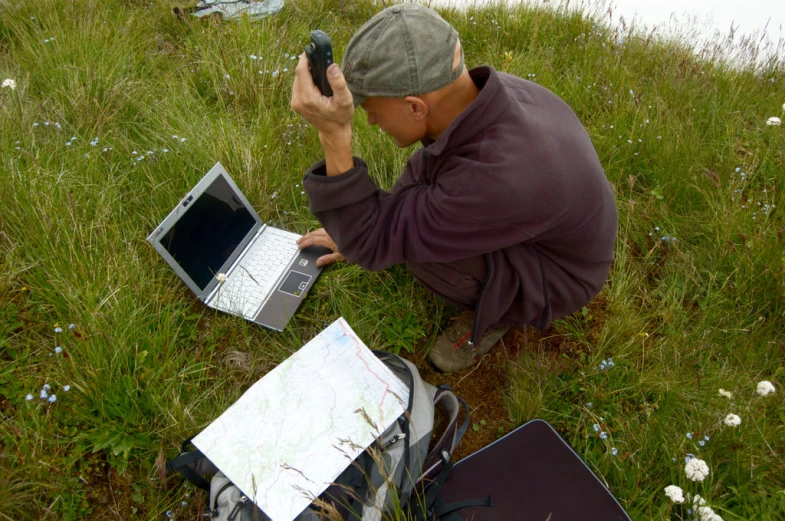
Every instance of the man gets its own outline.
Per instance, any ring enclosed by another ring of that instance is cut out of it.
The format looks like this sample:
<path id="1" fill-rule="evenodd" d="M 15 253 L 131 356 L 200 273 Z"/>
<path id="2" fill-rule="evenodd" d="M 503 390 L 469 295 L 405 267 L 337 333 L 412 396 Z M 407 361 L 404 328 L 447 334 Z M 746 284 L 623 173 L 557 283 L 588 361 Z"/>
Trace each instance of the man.
<path id="1" fill-rule="evenodd" d="M 613 255 L 617 216 L 614 196 L 589 137 L 571 109 L 553 93 L 536 84 L 483 66 L 467 71 L 457 32 L 433 10 L 411 3 L 387 8 L 368 21 L 349 41 L 341 68 L 334 64 L 327 70 L 334 97 L 322 96 L 311 80 L 307 58 L 300 56 L 290 106 L 318 129 L 326 159 L 308 170 L 302 183 L 310 199 L 310 208 L 325 228 L 304 235 L 299 246 L 321 245 L 335 252 L 320 259 L 321 266 L 344 258 L 373 271 L 403 262 L 421 283 L 446 301 L 473 312 L 444 331 L 430 352 L 431 362 L 444 373 L 474 365 L 512 326 L 534 325 L 541 328 L 587 304 L 600 290 L 608 274 Z M 368 175 L 366 163 L 352 156 L 351 121 L 356 105 L 367 113 L 368 122 L 390 135 L 399 148 L 422 142 L 389 194 L 378 189 Z"/>

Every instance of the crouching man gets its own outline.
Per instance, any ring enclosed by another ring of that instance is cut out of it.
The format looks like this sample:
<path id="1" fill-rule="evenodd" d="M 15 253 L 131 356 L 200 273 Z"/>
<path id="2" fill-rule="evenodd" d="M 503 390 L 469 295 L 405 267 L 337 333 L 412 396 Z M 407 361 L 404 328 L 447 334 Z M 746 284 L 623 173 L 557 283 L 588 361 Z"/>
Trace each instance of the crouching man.
<path id="1" fill-rule="evenodd" d="M 555 94 L 536 84 L 486 66 L 467 70 L 457 31 L 434 11 L 414 3 L 388 7 L 363 25 L 349 42 L 341 68 L 334 64 L 327 70 L 334 97 L 323 97 L 312 81 L 306 57 L 300 56 L 290 106 L 317 128 L 326 158 L 308 169 L 303 182 L 312 211 L 324 227 L 301 237 L 300 246 L 320 245 L 335 252 L 318 260 L 321 266 L 344 258 L 372 271 L 403 262 L 423 285 L 446 301 L 470 311 L 443 331 L 430 353 L 432 363 L 443 372 L 453 372 L 474 365 L 511 327 L 532 325 L 541 328 L 587 304 L 601 290 L 612 262 L 617 220 L 614 195 L 588 135 L 572 110 Z M 352 117 L 356 106 L 364 110 L 370 123 L 390 135 L 399 148 L 421 142 L 390 192 L 381 191 L 369 177 L 366 162 L 352 155 Z"/>

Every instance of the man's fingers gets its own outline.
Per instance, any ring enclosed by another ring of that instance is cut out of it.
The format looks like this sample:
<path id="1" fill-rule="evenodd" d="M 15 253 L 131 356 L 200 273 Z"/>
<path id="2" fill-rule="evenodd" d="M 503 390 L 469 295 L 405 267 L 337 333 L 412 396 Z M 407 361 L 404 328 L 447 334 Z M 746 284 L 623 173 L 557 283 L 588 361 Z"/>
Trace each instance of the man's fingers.
<path id="1" fill-rule="evenodd" d="M 336 252 L 331 254 L 325 255 L 318 258 L 316 264 L 319 268 L 320 267 L 326 266 L 335 262 L 342 261 L 346 258 L 340 253 Z"/>
<path id="2" fill-rule="evenodd" d="M 290 105 L 292 109 L 299 113 L 304 109 L 303 105 L 308 95 L 307 93 L 315 88 L 310 72 L 310 67 L 307 58 L 303 52 L 295 69 L 295 80 L 292 89 L 292 93 Z"/>
<path id="3" fill-rule="evenodd" d="M 300 249 L 303 249 L 312 246 L 318 246 L 325 247 L 334 251 L 337 251 L 337 246 L 331 238 L 323 228 L 308 233 L 296 241 Z"/>

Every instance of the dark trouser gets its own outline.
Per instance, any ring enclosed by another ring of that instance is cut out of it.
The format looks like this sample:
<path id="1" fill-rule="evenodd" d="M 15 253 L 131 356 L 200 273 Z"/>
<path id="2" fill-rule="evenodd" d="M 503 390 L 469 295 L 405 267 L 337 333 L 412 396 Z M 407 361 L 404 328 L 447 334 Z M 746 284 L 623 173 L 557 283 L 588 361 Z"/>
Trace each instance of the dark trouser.
<path id="1" fill-rule="evenodd" d="M 480 289 L 485 280 L 487 271 L 487 264 L 485 256 L 478 256 L 446 263 L 420 263 L 410 261 L 406 263 L 408 268 L 418 281 L 439 297 L 448 302 L 465 309 L 474 310 Z"/>

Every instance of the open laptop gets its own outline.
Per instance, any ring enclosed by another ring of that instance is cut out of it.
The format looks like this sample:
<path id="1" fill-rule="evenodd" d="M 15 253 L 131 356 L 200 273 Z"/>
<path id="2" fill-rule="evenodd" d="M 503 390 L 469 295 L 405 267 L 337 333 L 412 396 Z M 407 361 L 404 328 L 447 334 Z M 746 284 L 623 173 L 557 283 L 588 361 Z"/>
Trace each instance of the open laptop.
<path id="1" fill-rule="evenodd" d="M 253 322 L 281 332 L 322 270 L 316 266 L 316 259 L 327 251 L 323 248 L 308 248 L 300 251 L 296 243 L 300 235 L 265 225 L 221 164 L 217 163 L 156 228 L 147 239 L 202 302 L 211 308 L 241 316 Z"/>

